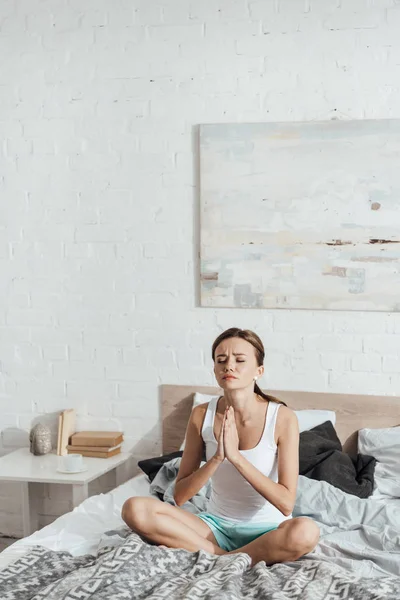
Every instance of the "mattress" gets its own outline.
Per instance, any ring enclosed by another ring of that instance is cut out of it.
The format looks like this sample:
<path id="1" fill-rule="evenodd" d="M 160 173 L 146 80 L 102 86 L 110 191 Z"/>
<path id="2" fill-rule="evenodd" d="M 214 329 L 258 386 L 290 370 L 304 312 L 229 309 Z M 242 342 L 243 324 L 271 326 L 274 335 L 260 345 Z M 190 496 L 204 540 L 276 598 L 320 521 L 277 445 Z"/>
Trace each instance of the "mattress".
<path id="1" fill-rule="evenodd" d="M 58 518 L 51 524 L 27 537 L 20 539 L 3 551 L 0 555 L 0 570 L 25 554 L 34 546 L 40 545 L 53 550 L 67 550 L 74 556 L 86 554 L 95 554 L 101 535 L 108 530 L 120 527 L 124 524 L 121 518 L 121 508 L 126 499 L 132 496 L 150 496 L 150 485 L 146 475 L 140 474 L 110 492 L 93 496 L 87 499 L 72 511 Z"/>

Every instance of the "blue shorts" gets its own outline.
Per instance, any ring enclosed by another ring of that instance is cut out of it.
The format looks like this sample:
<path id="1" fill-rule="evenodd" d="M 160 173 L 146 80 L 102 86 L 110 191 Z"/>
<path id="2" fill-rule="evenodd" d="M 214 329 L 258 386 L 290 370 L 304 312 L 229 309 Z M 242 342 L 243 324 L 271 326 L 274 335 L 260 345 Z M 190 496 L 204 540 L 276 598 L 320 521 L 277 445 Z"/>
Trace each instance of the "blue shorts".
<path id="1" fill-rule="evenodd" d="M 209 513 L 204 512 L 196 515 L 209 526 L 218 544 L 223 550 L 230 551 L 235 550 L 253 541 L 265 533 L 278 529 L 279 523 L 245 523 L 235 522 L 230 520 L 215 516 Z"/>

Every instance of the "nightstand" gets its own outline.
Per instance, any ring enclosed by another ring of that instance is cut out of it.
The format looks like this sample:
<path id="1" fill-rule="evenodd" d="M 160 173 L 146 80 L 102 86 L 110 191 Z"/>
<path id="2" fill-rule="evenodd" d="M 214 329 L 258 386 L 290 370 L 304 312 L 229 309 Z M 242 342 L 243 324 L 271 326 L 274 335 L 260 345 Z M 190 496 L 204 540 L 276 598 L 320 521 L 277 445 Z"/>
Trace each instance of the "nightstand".
<path id="1" fill-rule="evenodd" d="M 0 457 L 0 480 L 15 481 L 21 482 L 22 502 L 23 531 L 24 537 L 31 534 L 38 529 L 38 523 L 37 488 L 37 484 L 46 483 L 72 485 L 72 499 L 73 507 L 77 506 L 88 497 L 88 483 L 111 471 L 115 471 L 115 487 L 126 481 L 126 462 L 131 455 L 127 453 L 121 453 L 110 458 L 101 458 L 83 457 L 84 464 L 87 468 L 84 472 L 76 473 L 63 473 L 57 472 L 58 464 L 60 457 L 52 453 L 41 456 L 32 455 L 28 448 L 22 448 Z"/>

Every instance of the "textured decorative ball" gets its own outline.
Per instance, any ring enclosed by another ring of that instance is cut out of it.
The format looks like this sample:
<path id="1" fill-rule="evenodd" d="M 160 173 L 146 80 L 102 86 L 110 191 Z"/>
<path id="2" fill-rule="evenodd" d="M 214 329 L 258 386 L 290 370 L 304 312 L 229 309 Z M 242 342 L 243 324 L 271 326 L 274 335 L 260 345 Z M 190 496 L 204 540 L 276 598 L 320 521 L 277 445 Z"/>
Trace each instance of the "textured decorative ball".
<path id="1" fill-rule="evenodd" d="M 39 423 L 33 427 L 30 432 L 30 452 L 36 455 L 42 455 L 46 454 L 50 452 L 52 448 L 51 439 L 51 432 L 50 428 L 46 424 Z"/>

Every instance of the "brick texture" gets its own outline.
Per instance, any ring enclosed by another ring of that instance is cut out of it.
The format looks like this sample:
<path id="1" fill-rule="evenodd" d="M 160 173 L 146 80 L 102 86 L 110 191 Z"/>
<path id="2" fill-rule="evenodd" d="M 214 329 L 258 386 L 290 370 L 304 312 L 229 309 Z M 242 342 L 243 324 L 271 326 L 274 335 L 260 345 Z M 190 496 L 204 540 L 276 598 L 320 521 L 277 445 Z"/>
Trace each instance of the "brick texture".
<path id="1" fill-rule="evenodd" d="M 77 409 L 79 426 L 122 428 L 136 460 L 159 450 L 158 385 L 162 383 L 208 384 L 213 382 L 210 347 L 215 336 L 224 328 L 235 325 L 256 329 L 264 339 L 267 355 L 264 385 L 278 388 L 399 395 L 400 316 L 381 313 L 210 310 L 197 307 L 198 235 L 197 124 L 210 122 L 399 117 L 400 4 L 393 0 L 334 2 L 330 0 L 135 0 L 129 3 L 122 0 L 32 0 L 28 2 L 4 1 L 0 5 L 0 212 L 0 421 L 2 454 L 25 443 L 32 418 L 73 405 Z M 0 505 L 0 534 L 21 535 L 17 486 L 2 486 Z M 50 487 L 43 498 L 41 517 L 43 525 L 70 507 L 70 500 Z"/>

